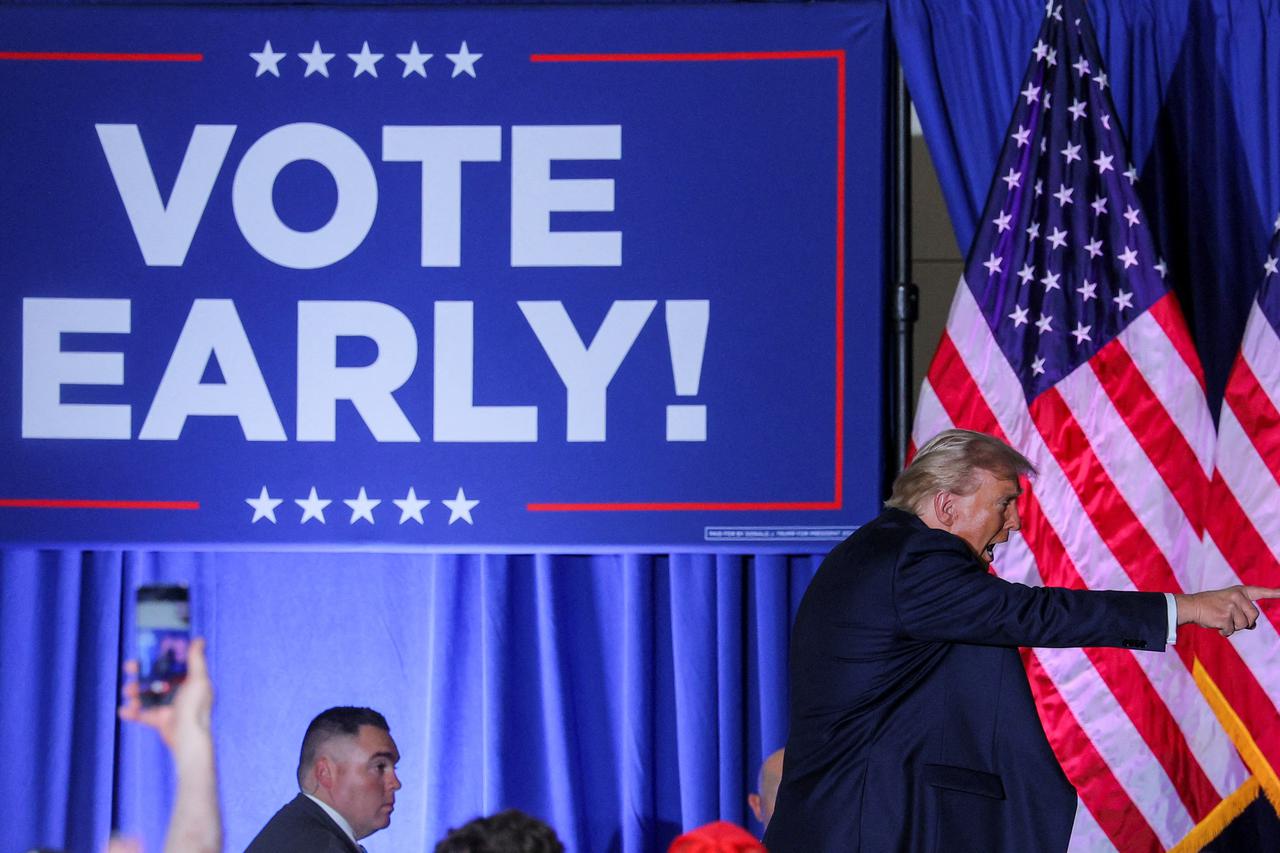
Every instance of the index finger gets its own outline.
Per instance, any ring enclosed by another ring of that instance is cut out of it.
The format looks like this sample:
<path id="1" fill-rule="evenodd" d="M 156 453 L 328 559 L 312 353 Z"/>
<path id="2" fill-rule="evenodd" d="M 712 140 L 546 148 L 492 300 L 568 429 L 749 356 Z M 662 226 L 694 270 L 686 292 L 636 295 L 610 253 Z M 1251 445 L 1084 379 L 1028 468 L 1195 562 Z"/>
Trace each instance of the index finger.
<path id="1" fill-rule="evenodd" d="M 1257 586 L 1245 586 L 1244 591 L 1250 600 L 1269 599 L 1280 598 L 1280 589 Z"/>
<path id="2" fill-rule="evenodd" d="M 197 679 L 208 679 L 205 651 L 205 640 L 201 637 L 197 637 L 192 640 L 188 649 L 187 658 L 188 676 Z M 1276 592 L 1280 596 L 1280 591 Z"/>

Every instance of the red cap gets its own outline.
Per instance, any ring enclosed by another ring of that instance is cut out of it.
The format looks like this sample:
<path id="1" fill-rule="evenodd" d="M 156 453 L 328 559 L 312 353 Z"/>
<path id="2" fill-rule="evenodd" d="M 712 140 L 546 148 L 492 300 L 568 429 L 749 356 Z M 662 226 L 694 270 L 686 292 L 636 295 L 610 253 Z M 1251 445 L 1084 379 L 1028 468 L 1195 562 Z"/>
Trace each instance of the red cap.
<path id="1" fill-rule="evenodd" d="M 751 834 L 741 827 L 726 821 L 717 821 L 696 828 L 676 838 L 669 847 L 668 853 L 767 853 L 765 846 Z"/>

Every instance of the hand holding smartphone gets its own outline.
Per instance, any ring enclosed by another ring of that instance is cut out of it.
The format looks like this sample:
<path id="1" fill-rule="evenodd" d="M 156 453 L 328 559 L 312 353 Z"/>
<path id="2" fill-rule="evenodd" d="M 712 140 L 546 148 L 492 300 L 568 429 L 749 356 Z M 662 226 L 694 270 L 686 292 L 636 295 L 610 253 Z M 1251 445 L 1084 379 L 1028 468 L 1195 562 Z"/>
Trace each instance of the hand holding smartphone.
<path id="1" fill-rule="evenodd" d="M 177 790 L 164 848 L 167 853 L 217 853 L 222 850 L 222 833 L 212 728 L 213 687 L 207 666 L 204 639 L 190 639 L 188 596 L 186 587 L 151 587 L 140 588 L 137 595 L 137 652 L 140 659 L 124 662 L 125 679 L 119 718 L 153 728 L 171 752 L 177 772 Z"/>
<path id="2" fill-rule="evenodd" d="M 187 658 L 191 638 L 188 588 L 183 585 L 145 585 L 137 589 L 135 615 L 138 673 L 138 697 L 143 707 L 170 704 L 177 688 L 187 676 Z"/>

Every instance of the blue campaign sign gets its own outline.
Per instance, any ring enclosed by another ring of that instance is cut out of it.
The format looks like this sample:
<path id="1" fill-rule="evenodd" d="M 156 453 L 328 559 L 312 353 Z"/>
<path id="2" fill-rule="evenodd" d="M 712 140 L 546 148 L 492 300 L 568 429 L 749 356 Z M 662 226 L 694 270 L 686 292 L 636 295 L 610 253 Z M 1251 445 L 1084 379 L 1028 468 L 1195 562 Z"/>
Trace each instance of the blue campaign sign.
<path id="1" fill-rule="evenodd" d="M 524 7 L 13 7 L 0 9 L 0 243 L 5 393 L 0 422 L 0 542 L 27 544 L 591 551 L 681 549 L 824 550 L 877 508 L 882 469 L 882 296 L 885 271 L 887 24 L 882 2 L 844 4 Z"/>

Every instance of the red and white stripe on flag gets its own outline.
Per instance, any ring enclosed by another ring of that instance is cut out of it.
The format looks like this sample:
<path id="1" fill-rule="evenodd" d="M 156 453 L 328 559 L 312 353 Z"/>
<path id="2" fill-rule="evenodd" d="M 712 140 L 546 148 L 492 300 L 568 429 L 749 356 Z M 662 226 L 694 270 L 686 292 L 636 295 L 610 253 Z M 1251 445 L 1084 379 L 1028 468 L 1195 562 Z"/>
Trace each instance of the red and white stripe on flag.
<path id="1" fill-rule="evenodd" d="M 1218 440 L 1205 533 L 1205 583 L 1213 587 L 1242 583 L 1280 587 L 1280 336 L 1277 331 L 1280 326 L 1280 222 L 1277 218 L 1277 233 L 1272 240 L 1261 286 L 1250 313 L 1242 345 L 1228 383 L 1218 425 Z M 1260 607 L 1263 614 L 1254 630 L 1234 635 L 1229 641 L 1208 632 L 1197 638 L 1196 653 L 1204 668 L 1197 674 L 1207 694 L 1229 709 L 1223 713 L 1225 725 L 1273 805 L 1280 811 L 1280 784 L 1275 771 L 1280 765 L 1280 606 L 1265 600 Z"/>
<path id="2" fill-rule="evenodd" d="M 913 436 L 916 447 L 946 427 L 964 427 L 998 435 L 1027 455 L 1040 471 L 1021 498 L 1022 535 L 997 552 L 996 572 L 1017 582 L 1083 588 L 1183 592 L 1204 588 L 1205 509 L 1211 490 L 1215 436 L 1199 363 L 1148 226 L 1108 89 L 1108 81 L 1082 0 L 1049 4 L 942 340 L 922 389 Z M 1027 650 L 1024 657 L 1046 734 L 1081 799 L 1071 849 L 1137 851 L 1200 848 L 1258 795 L 1258 781 L 1242 761 L 1202 685 L 1207 667 L 1199 667 L 1188 631 L 1166 654 L 1118 649 Z M 1230 671 L 1247 676 L 1249 663 Z"/>
<path id="3" fill-rule="evenodd" d="M 913 439 L 917 446 L 941 430 L 956 426 L 997 434 L 1025 453 L 1040 471 L 1020 502 L 1024 529 L 998 555 L 996 570 L 1005 579 L 1036 585 L 1180 592 L 1198 588 L 1198 525 L 1174 495 L 1189 482 L 1207 484 L 1213 434 L 1195 364 L 1186 362 L 1186 334 L 1171 296 L 1156 305 L 1090 362 L 1028 406 L 963 280 L 954 300 L 947 328 L 921 393 Z M 1023 655 L 1050 743 L 1082 800 L 1072 839 L 1072 850 L 1166 850 L 1185 842 L 1192 850 L 1215 835 L 1252 797 L 1247 772 L 1194 679 L 1192 649 L 1183 641 L 1167 654 L 1111 649 L 1034 649 Z M 1157 412 L 1160 423 L 1144 428 L 1120 410 Z M 1178 475 L 1172 464 L 1175 455 L 1191 469 Z M 1123 377 L 1111 375 L 1118 362 Z M 1127 396 L 1138 385 L 1141 397 Z"/>

